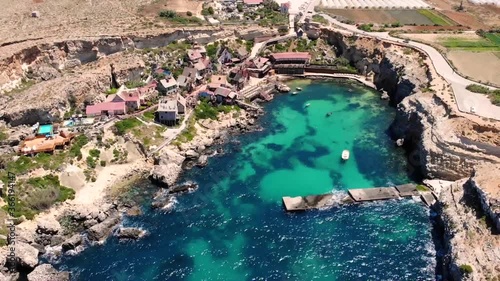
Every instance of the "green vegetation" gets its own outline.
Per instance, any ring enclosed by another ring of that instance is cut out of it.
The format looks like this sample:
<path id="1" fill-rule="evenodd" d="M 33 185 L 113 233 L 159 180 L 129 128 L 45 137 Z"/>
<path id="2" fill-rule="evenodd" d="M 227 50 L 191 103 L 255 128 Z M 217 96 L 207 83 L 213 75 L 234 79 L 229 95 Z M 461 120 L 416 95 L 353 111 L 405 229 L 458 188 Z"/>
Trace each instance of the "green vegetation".
<path id="1" fill-rule="evenodd" d="M 196 119 L 195 117 L 191 117 L 187 122 L 187 126 L 186 127 L 177 137 L 172 143 L 177 146 L 183 143 L 193 140 L 196 135 L 196 129 L 195 127 Z"/>
<path id="2" fill-rule="evenodd" d="M 86 160 L 87 164 L 87 166 L 91 169 L 97 168 L 96 167 L 96 162 L 94 158 L 92 156 L 88 156 Z"/>
<path id="3" fill-rule="evenodd" d="M 445 39 L 440 42 L 444 47 L 451 49 L 456 49 L 474 51 L 500 51 L 500 44 L 495 41 L 496 37 L 490 36 L 493 40 L 487 37 L 483 38 L 468 40 L 463 38 L 459 38 L 451 37 Z"/>
<path id="4" fill-rule="evenodd" d="M 152 111 L 147 111 L 143 113 L 143 118 L 148 121 L 153 121 L 155 117 L 155 113 Z"/>
<path id="5" fill-rule="evenodd" d="M 500 89 L 491 90 L 488 88 L 481 85 L 475 84 L 471 84 L 466 87 L 466 89 L 472 92 L 484 94 L 488 95 L 492 103 L 496 105 L 500 105 Z"/>
<path id="6" fill-rule="evenodd" d="M 421 192 L 429 191 L 429 190 L 426 186 L 422 185 L 417 185 L 416 188 L 418 191 L 423 191 Z"/>
<path id="7" fill-rule="evenodd" d="M 362 24 L 358 26 L 358 29 L 368 32 L 371 32 L 374 25 L 371 23 L 367 24 Z"/>
<path id="8" fill-rule="evenodd" d="M 100 155 L 100 150 L 98 149 L 91 149 L 89 152 L 89 154 L 91 157 L 98 158 Z"/>
<path id="9" fill-rule="evenodd" d="M 112 88 L 110 89 L 109 89 L 105 92 L 107 96 L 108 95 L 116 94 L 118 90 L 117 88 Z"/>
<path id="10" fill-rule="evenodd" d="M 145 86 L 146 83 L 140 80 L 131 80 L 133 81 L 129 81 L 125 82 L 125 86 L 130 89 Z"/>
<path id="11" fill-rule="evenodd" d="M 500 33 L 484 33 L 483 36 L 484 37 L 490 41 L 494 43 L 498 46 L 500 46 Z"/>
<path id="12" fill-rule="evenodd" d="M 450 26 L 454 25 L 454 22 L 443 15 L 436 11 L 424 9 L 418 11 L 420 14 L 426 17 L 436 25 L 443 26 Z"/>
<path id="13" fill-rule="evenodd" d="M 238 3 L 236 9 L 237 7 L 238 12 L 242 13 L 243 11 L 244 6 L 243 5 L 242 3 Z"/>
<path id="14" fill-rule="evenodd" d="M 250 41 L 245 41 L 245 43 L 246 51 L 250 53 L 254 45 L 254 41 L 252 40 L 248 40 Z"/>
<path id="15" fill-rule="evenodd" d="M 1 132 L 0 130 L 0 142 L 6 140 L 8 137 L 7 133 L 2 130 Z"/>
<path id="16" fill-rule="evenodd" d="M 280 7 L 278 3 L 272 0 L 267 0 L 263 2 L 263 7 L 261 7 L 255 11 L 247 12 L 244 13 L 244 16 L 253 20 L 258 20 L 258 25 L 266 27 L 273 27 L 283 25 L 288 25 L 288 16 L 280 12 Z"/>
<path id="17" fill-rule="evenodd" d="M 472 267 L 471 266 L 466 264 L 463 264 L 459 266 L 459 268 L 462 274 L 466 276 L 470 275 L 473 271 Z"/>
<path id="18" fill-rule="evenodd" d="M 231 105 L 224 105 L 212 106 L 208 101 L 204 100 L 195 108 L 195 118 L 198 120 L 204 119 L 208 119 L 217 120 L 218 118 L 218 114 L 221 112 L 226 113 L 226 114 L 234 110 L 240 111 L 239 110 L 241 109 L 237 106 Z"/>
<path id="19" fill-rule="evenodd" d="M 89 140 L 87 136 L 83 134 L 82 134 L 75 137 L 74 142 L 69 151 L 69 156 L 73 158 L 76 157 L 77 157 L 79 161 L 82 157 L 81 151 L 81 148 L 89 142 Z"/>
<path id="20" fill-rule="evenodd" d="M 328 24 L 329 24 L 328 20 L 326 20 L 323 16 L 319 15 L 313 15 L 312 18 L 313 21 L 316 22 L 327 25 Z"/>
<path id="21" fill-rule="evenodd" d="M 106 161 L 105 160 L 101 160 L 100 162 L 100 166 L 105 167 L 106 165 Z"/>
<path id="22" fill-rule="evenodd" d="M 299 52 L 304 52 L 313 50 L 316 46 L 317 42 L 317 40 L 312 40 L 308 42 L 308 40 L 303 38 L 297 41 L 296 48 L 293 50 Z"/>
<path id="23" fill-rule="evenodd" d="M 141 122 L 134 117 L 126 119 L 122 120 L 121 120 L 115 123 L 114 127 L 117 135 L 123 135 L 134 128 L 142 124 Z"/>
<path id="24" fill-rule="evenodd" d="M 54 175 L 45 175 L 47 176 L 31 178 L 27 181 L 23 181 L 17 186 L 18 194 L 17 192 L 18 199 L 14 213 L 15 218 L 23 215 L 28 219 L 32 219 L 36 214 L 49 208 L 55 203 L 59 202 L 63 202 L 69 199 L 74 199 L 75 192 L 71 189 L 60 185 L 59 178 Z M 6 211 L 8 207 L 7 205 L 2 208 Z"/>
<path id="25" fill-rule="evenodd" d="M 166 19 L 171 22 L 175 23 L 184 24 L 197 24 L 201 25 L 202 24 L 202 20 L 196 17 L 185 17 L 178 15 L 175 11 L 169 10 L 164 10 L 159 12 L 159 17 L 162 18 Z"/>
<path id="26" fill-rule="evenodd" d="M 212 44 L 210 44 L 206 46 L 206 48 L 207 56 L 211 58 L 215 58 L 216 54 L 217 56 L 217 51 L 219 46 L 219 42 L 217 41 L 216 41 Z"/>
<path id="27" fill-rule="evenodd" d="M 214 15 L 212 14 L 214 14 L 214 10 L 213 7 L 210 6 L 210 7 L 202 9 L 201 15 L 202 14 L 204 16 Z"/>
<path id="28" fill-rule="evenodd" d="M 186 14 L 187 16 L 191 17 L 193 15 L 191 11 L 187 11 Z"/>

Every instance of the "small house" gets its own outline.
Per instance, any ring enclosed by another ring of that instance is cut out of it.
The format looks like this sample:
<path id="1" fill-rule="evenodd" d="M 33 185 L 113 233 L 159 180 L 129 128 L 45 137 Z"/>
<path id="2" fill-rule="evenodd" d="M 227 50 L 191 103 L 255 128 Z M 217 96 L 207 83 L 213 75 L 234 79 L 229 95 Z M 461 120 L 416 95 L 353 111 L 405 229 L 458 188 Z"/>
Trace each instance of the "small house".
<path id="1" fill-rule="evenodd" d="M 221 52 L 220 56 L 219 54 L 218 62 L 221 64 L 225 64 L 229 62 L 231 62 L 232 56 L 231 52 L 226 48 Z"/>
<path id="2" fill-rule="evenodd" d="M 122 90 L 118 92 L 120 93 L 110 95 L 107 97 L 105 102 L 117 103 L 124 102 L 127 108 L 128 109 L 133 110 L 137 110 L 140 106 L 141 102 L 140 101 L 140 95 L 139 91 L 135 90 L 128 90 L 120 89 Z"/>
<path id="3" fill-rule="evenodd" d="M 180 118 L 179 114 L 178 113 L 177 100 L 173 99 L 169 99 L 165 100 L 160 100 L 157 111 L 158 121 L 159 122 L 168 125 L 175 125 Z"/>
<path id="4" fill-rule="evenodd" d="M 249 74 L 249 76 L 253 77 L 260 78 L 264 77 L 269 71 L 271 68 L 271 64 L 268 58 L 259 57 L 253 59 L 246 62 L 246 66 Z"/>
<path id="5" fill-rule="evenodd" d="M 237 95 L 232 89 L 224 87 L 220 87 L 216 89 L 214 93 L 216 101 L 216 102 L 221 103 L 229 104 L 233 104 L 236 99 Z"/>
<path id="6" fill-rule="evenodd" d="M 248 71 L 245 69 L 241 67 L 237 68 L 233 68 L 230 72 L 228 76 L 228 82 L 232 85 L 237 86 L 235 87 L 239 90 L 243 88 L 245 84 L 249 77 L 248 75 Z"/>
<path id="7" fill-rule="evenodd" d="M 186 110 L 186 100 L 182 95 L 178 94 L 177 94 L 177 102 L 178 114 L 185 114 Z"/>
<path id="8" fill-rule="evenodd" d="M 158 83 L 157 88 L 158 91 L 162 94 L 166 95 L 177 92 L 179 87 L 177 82 L 174 77 L 170 77 L 167 81 L 167 79 L 164 79 L 160 80 L 160 83 Z"/>

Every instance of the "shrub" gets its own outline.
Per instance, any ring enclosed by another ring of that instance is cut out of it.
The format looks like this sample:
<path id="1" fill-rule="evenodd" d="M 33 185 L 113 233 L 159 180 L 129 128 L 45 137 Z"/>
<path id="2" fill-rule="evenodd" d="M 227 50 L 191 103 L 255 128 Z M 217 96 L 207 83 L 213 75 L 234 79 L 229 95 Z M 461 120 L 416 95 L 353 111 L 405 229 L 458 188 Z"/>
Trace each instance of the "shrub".
<path id="1" fill-rule="evenodd" d="M 101 160 L 100 162 L 100 166 L 105 167 L 106 165 L 106 161 L 105 160 Z"/>
<path id="2" fill-rule="evenodd" d="M 92 168 L 96 168 L 96 162 L 94 158 L 90 156 L 88 156 L 86 160 L 88 167 L 94 169 Z"/>
<path id="3" fill-rule="evenodd" d="M 462 274 L 466 276 L 467 276 L 473 272 L 473 270 L 471 266 L 466 264 L 461 264 L 459 268 Z"/>
<path id="4" fill-rule="evenodd" d="M 86 135 L 82 134 L 83 135 L 79 135 L 75 138 L 74 142 L 69 151 L 69 156 L 72 158 L 77 157 L 79 161 L 82 157 L 81 151 L 80 151 L 83 146 L 89 142 L 89 140 Z"/>
<path id="5" fill-rule="evenodd" d="M 164 11 L 160 11 L 159 14 L 160 17 L 168 18 L 172 18 L 176 17 L 176 12 L 171 10 L 162 10 Z"/>
<path id="6" fill-rule="evenodd" d="M 98 158 L 100 155 L 100 150 L 98 149 L 92 149 L 89 151 L 89 155 L 95 158 Z"/>
<path id="7" fill-rule="evenodd" d="M 117 88 L 110 88 L 112 89 L 108 89 L 106 92 L 106 95 L 109 95 L 116 94 L 118 90 Z"/>
<path id="8" fill-rule="evenodd" d="M 193 15 L 191 11 L 187 11 L 186 15 L 188 16 L 192 16 Z"/>
<path id="9" fill-rule="evenodd" d="M 466 89 L 472 92 L 486 94 L 490 93 L 488 88 L 481 85 L 475 84 L 471 84 L 467 86 Z"/>

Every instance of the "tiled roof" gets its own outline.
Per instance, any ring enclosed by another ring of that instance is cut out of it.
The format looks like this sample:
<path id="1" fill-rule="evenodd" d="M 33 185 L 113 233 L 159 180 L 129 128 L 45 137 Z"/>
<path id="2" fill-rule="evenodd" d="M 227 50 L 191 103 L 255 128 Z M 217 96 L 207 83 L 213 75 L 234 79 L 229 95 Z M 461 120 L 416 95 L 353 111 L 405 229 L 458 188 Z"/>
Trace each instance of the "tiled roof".
<path id="1" fill-rule="evenodd" d="M 224 97 L 228 97 L 232 91 L 231 89 L 223 87 L 220 87 L 215 90 L 215 95 L 223 96 Z"/>
<path id="2" fill-rule="evenodd" d="M 274 53 L 271 55 L 274 60 L 307 60 L 311 59 L 311 55 L 307 52 L 286 52 L 282 53 Z"/>
<path id="3" fill-rule="evenodd" d="M 99 114 L 103 111 L 114 111 L 121 110 L 125 111 L 125 102 L 102 102 L 104 103 L 100 103 L 93 105 L 88 105 L 86 108 L 86 114 L 89 115 Z"/>

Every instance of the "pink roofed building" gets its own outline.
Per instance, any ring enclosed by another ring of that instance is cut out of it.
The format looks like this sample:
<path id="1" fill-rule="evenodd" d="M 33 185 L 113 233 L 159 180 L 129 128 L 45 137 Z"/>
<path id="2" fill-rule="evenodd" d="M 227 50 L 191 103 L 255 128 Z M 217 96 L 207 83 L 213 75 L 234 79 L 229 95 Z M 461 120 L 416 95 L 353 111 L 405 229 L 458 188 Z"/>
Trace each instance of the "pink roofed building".
<path id="1" fill-rule="evenodd" d="M 104 115 L 110 116 L 126 114 L 126 106 L 125 102 L 102 102 L 104 103 L 99 103 L 94 105 L 90 105 L 86 107 L 86 115 L 90 117 Z"/>
<path id="2" fill-rule="evenodd" d="M 257 6 L 263 3 L 263 0 L 243 0 L 243 3 L 247 6 Z"/>
<path id="3" fill-rule="evenodd" d="M 311 59 L 311 55 L 307 52 L 285 52 L 281 53 L 275 53 L 271 54 L 270 58 L 274 68 L 277 74 L 303 74 L 307 65 L 309 64 Z"/>

